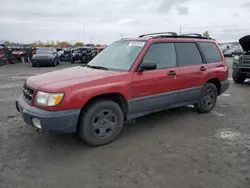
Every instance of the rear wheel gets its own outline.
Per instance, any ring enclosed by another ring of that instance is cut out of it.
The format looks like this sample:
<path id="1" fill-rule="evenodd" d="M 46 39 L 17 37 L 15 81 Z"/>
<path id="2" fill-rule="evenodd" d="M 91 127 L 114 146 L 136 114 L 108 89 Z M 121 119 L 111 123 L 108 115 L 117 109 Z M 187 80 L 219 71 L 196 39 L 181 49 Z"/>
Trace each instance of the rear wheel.
<path id="1" fill-rule="evenodd" d="M 233 73 L 232 77 L 235 83 L 244 83 L 244 82 L 246 79 L 246 77 L 242 75 L 235 73 Z"/>
<path id="2" fill-rule="evenodd" d="M 216 86 L 212 83 L 207 83 L 203 88 L 197 103 L 195 106 L 198 111 L 198 112 L 203 113 L 207 113 L 211 111 L 215 107 L 217 100 L 217 96 L 218 94 Z"/>
<path id="3" fill-rule="evenodd" d="M 79 134 L 82 139 L 88 144 L 92 146 L 99 146 L 108 144 L 115 140 L 115 139 L 120 133 L 122 129 L 123 125 L 124 116 L 122 111 L 119 105 L 116 103 L 110 100 L 99 100 L 90 104 L 87 108 L 81 115 L 79 119 Z"/>

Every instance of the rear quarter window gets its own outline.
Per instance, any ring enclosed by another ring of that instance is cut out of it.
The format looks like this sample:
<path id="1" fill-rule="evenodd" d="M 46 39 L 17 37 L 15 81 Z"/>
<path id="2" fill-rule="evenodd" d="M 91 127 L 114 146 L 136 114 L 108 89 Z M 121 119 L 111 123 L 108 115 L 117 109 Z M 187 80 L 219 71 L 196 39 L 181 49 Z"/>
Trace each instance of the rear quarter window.
<path id="1" fill-rule="evenodd" d="M 199 42 L 200 47 L 204 55 L 207 62 L 208 63 L 210 63 L 221 62 L 222 60 L 221 54 L 219 50 L 215 44 L 214 43 L 204 42 Z"/>

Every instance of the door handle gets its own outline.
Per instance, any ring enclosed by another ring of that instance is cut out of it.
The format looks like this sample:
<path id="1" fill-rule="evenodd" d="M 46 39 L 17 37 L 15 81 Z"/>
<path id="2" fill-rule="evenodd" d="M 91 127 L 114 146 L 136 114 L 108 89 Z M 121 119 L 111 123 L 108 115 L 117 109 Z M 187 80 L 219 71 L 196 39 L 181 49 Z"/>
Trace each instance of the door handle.
<path id="1" fill-rule="evenodd" d="M 171 76 L 178 74 L 174 71 L 169 71 L 168 74 L 170 76 Z"/>
<path id="2" fill-rule="evenodd" d="M 202 66 L 200 69 L 202 71 L 206 71 L 207 69 L 206 68 Z"/>

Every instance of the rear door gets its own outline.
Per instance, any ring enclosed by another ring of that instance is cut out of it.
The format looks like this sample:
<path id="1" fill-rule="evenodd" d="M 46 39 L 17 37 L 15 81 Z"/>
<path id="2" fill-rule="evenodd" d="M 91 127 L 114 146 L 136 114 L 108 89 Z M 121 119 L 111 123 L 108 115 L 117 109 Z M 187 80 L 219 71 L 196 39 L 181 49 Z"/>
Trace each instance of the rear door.
<path id="1" fill-rule="evenodd" d="M 206 80 L 217 78 L 221 81 L 224 81 L 228 79 L 228 67 L 226 62 L 223 56 L 218 47 L 215 43 L 211 42 L 199 42 L 200 50 L 201 48 L 203 55 L 204 53 L 205 60 L 207 64 L 207 72 L 206 76 L 207 76 Z"/>
<path id="2" fill-rule="evenodd" d="M 177 67 L 175 48 L 174 43 L 155 43 L 150 46 L 143 59 L 141 63 L 142 64 L 145 62 L 155 62 L 157 65 L 157 69 L 148 71 L 139 72 L 135 72 L 133 78 L 133 82 L 131 108 L 130 114 L 139 114 L 144 115 L 144 114 L 159 110 L 171 105 L 178 97 L 174 93 L 178 88 L 178 78 L 179 70 Z"/>
<path id="3" fill-rule="evenodd" d="M 200 94 L 202 87 L 204 84 L 207 72 L 207 64 L 204 63 L 203 60 L 201 53 L 196 43 L 192 42 L 179 42 L 175 44 L 177 56 L 177 60 L 179 68 L 179 78 L 180 82 L 179 87 L 180 95 L 179 102 L 182 103 L 188 103 L 195 102 L 198 98 Z"/>

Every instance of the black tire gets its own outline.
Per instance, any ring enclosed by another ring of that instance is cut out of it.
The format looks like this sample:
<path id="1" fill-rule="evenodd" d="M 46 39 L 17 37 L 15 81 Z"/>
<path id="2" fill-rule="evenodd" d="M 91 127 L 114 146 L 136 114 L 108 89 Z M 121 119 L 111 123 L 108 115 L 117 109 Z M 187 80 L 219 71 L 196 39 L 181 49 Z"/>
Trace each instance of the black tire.
<path id="1" fill-rule="evenodd" d="M 233 73 L 232 77 L 235 83 L 244 83 L 244 82 L 246 79 L 246 77 L 244 76 L 233 72 Z"/>
<path id="2" fill-rule="evenodd" d="M 58 66 L 60 63 L 60 59 L 58 59 L 57 64 Z"/>
<path id="3" fill-rule="evenodd" d="M 78 127 L 78 131 L 81 138 L 88 144 L 92 146 L 100 146 L 108 144 L 115 140 L 122 130 L 124 118 L 124 115 L 119 105 L 116 103 L 110 100 L 100 100 L 93 102 L 89 105 L 87 107 L 81 114 L 79 118 Z M 111 116 L 111 121 L 110 119 L 108 120 Z"/>
<path id="4" fill-rule="evenodd" d="M 53 60 L 53 62 L 52 66 L 55 67 L 57 66 L 57 61 Z"/>
<path id="5" fill-rule="evenodd" d="M 216 104 L 217 100 L 218 93 L 217 90 L 216 86 L 212 83 L 206 83 L 203 88 L 200 95 L 200 96 L 198 100 L 196 105 L 195 103 L 195 106 L 198 112 L 203 113 L 207 113 L 211 111 L 212 111 Z"/>
<path id="6" fill-rule="evenodd" d="M 2 59 L 0 59 L 0 66 L 4 65 L 4 60 Z"/>
<path id="7" fill-rule="evenodd" d="M 32 67 L 36 67 L 36 65 L 32 63 Z"/>
<path id="8" fill-rule="evenodd" d="M 83 56 L 81 58 L 81 63 L 84 64 L 86 62 L 86 58 L 87 57 Z"/>
<path id="9" fill-rule="evenodd" d="M 73 57 L 71 60 L 71 64 L 74 64 L 75 63 L 75 59 Z"/>

